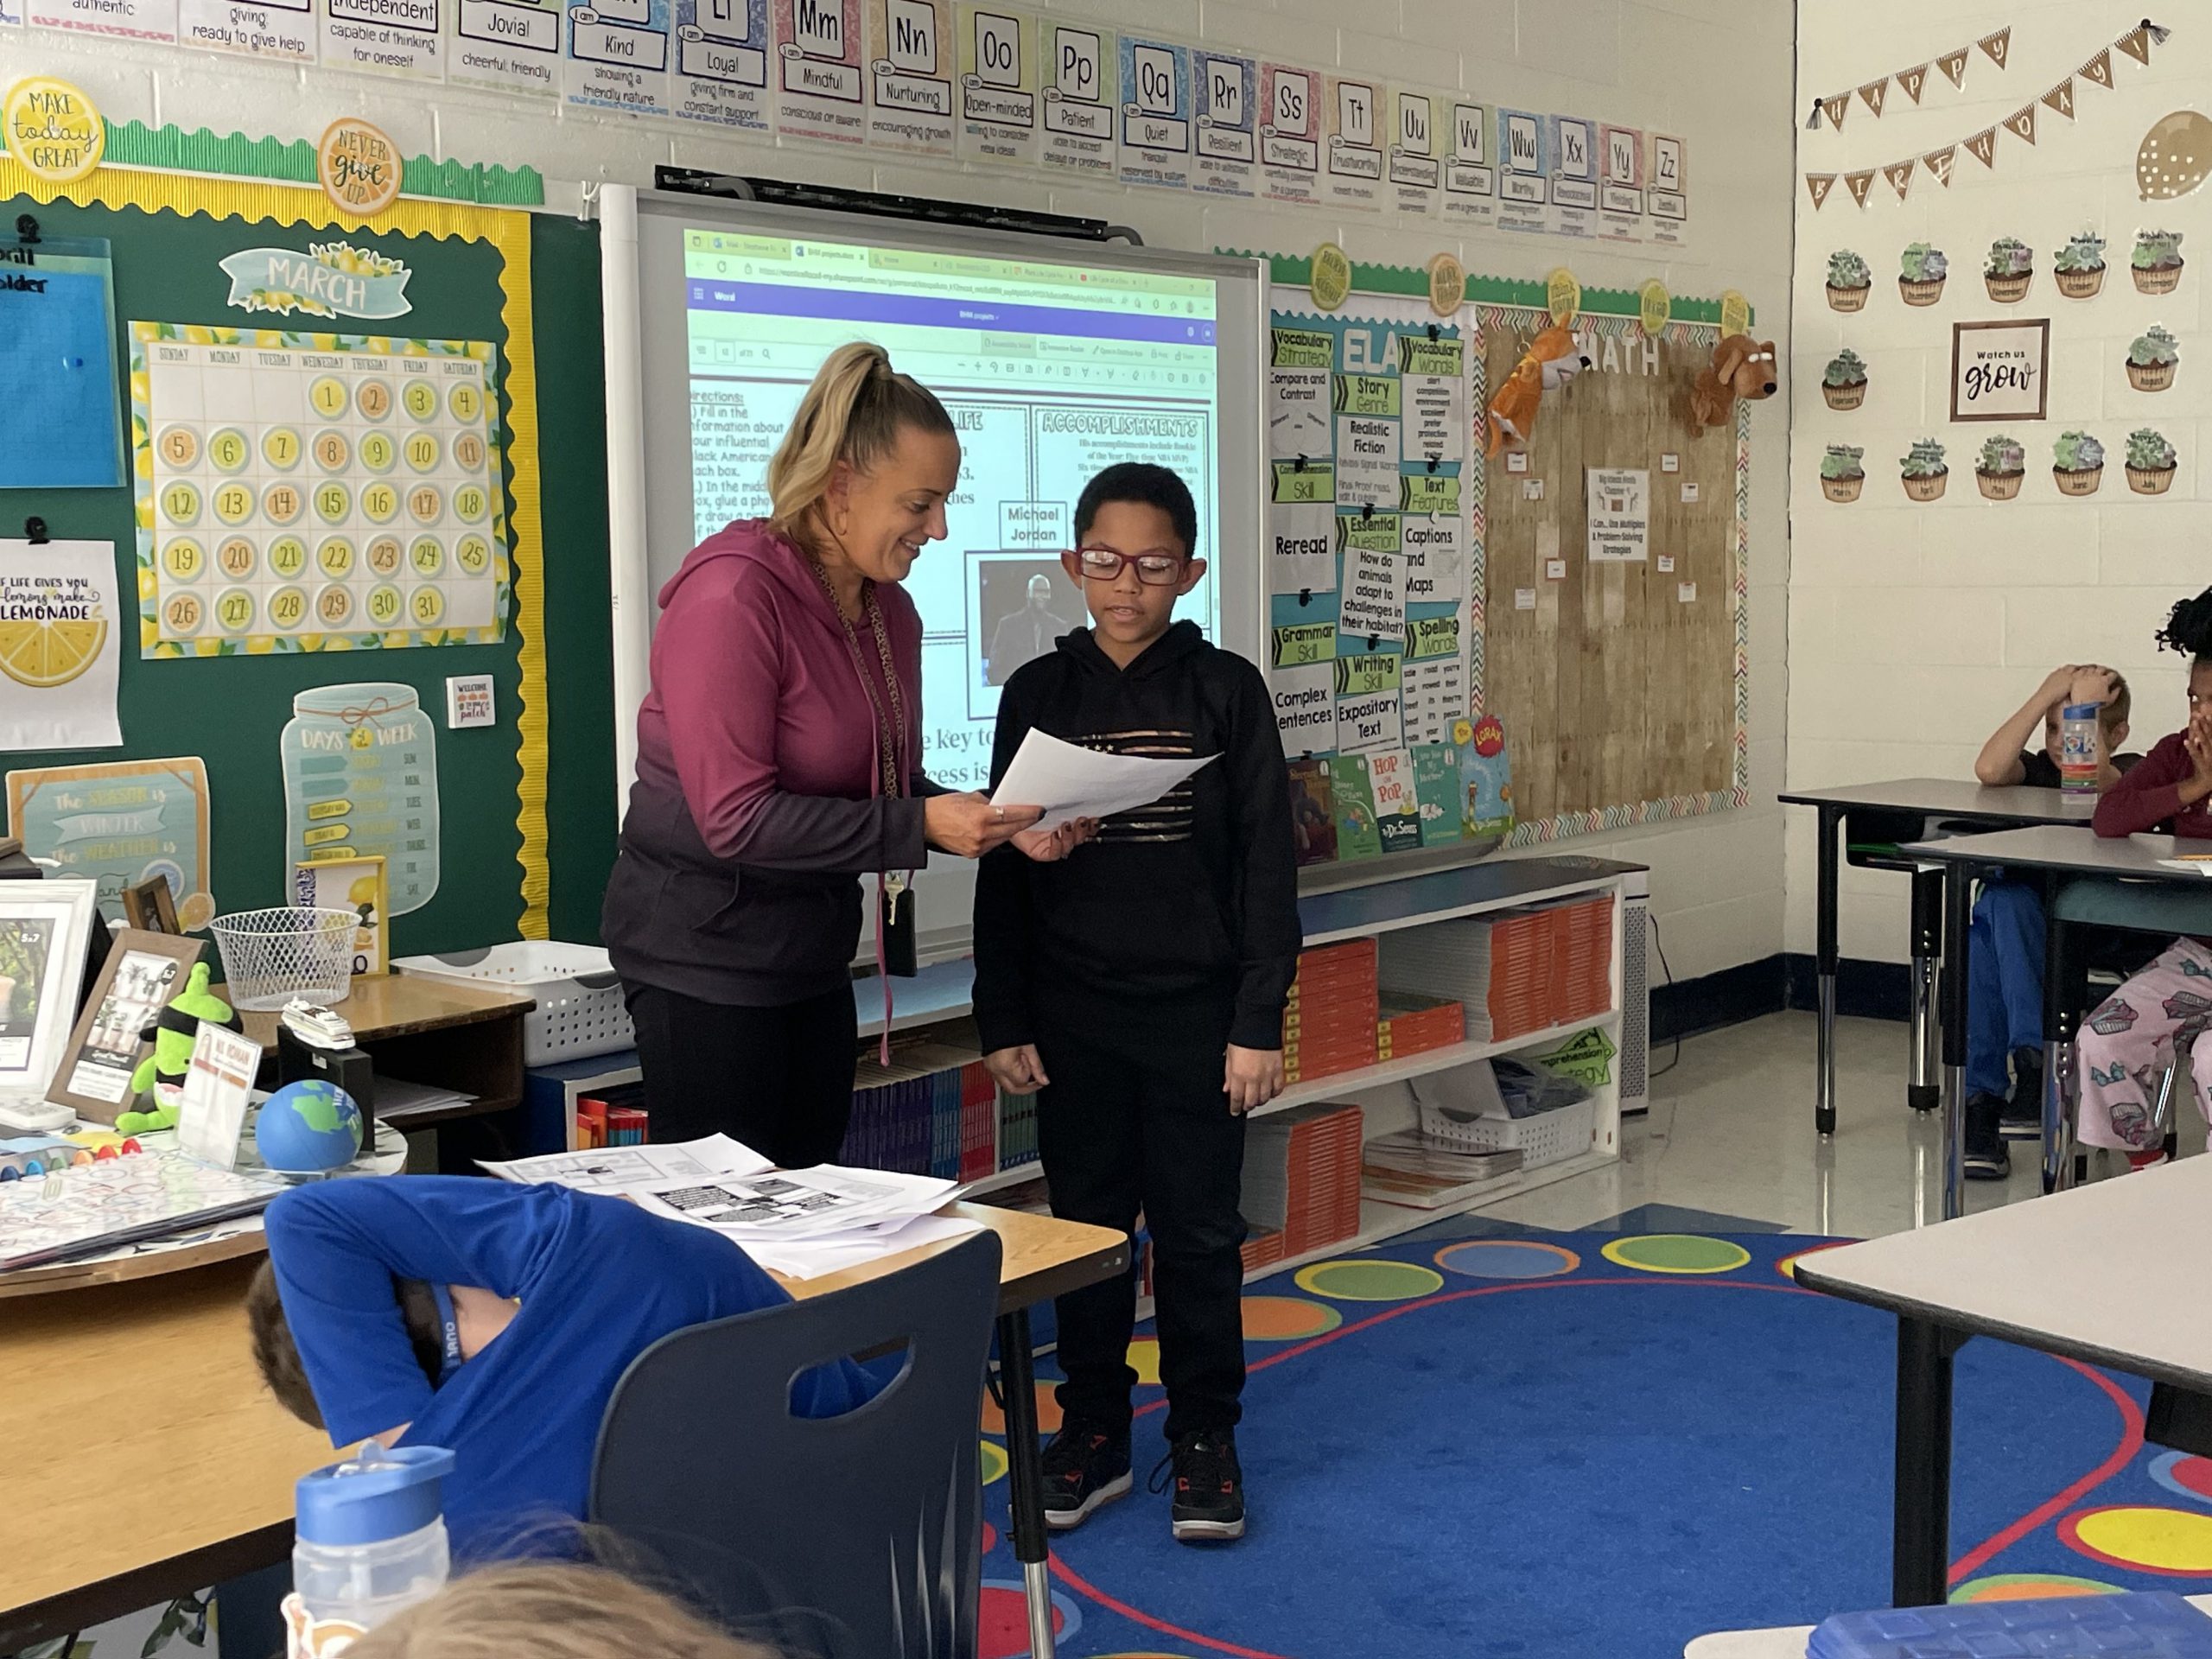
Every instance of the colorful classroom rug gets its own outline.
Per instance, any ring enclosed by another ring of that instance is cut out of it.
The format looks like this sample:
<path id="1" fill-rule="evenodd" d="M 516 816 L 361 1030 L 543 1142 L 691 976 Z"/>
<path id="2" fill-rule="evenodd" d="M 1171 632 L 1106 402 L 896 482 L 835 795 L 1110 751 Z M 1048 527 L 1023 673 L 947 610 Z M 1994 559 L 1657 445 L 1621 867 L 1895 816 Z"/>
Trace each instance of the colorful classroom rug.
<path id="1" fill-rule="evenodd" d="M 1163 1411 L 1149 1331 L 1139 1335 L 1138 1491 L 1054 1547 L 1061 1653 L 1071 1659 L 1676 1659 L 1691 1637 L 1715 1630 L 1801 1623 L 1887 1602 L 1895 1322 L 1796 1287 L 1789 1259 L 1828 1242 L 1769 1233 L 1533 1233 L 1446 1225 L 1432 1235 L 1258 1282 L 1244 1304 L 1251 1376 L 1239 1445 L 1251 1494 L 1250 1531 L 1240 1544 L 1199 1550 L 1169 1539 L 1166 1498 L 1145 1492 Z M 2212 1591 L 2212 1464 L 2142 1446 L 2144 1385 L 1985 1339 L 1957 1360 L 1953 1529 L 1955 1596 L 1981 1599 L 2136 1589 Z M 1027 1654 L 1018 1567 L 1005 1535 L 1002 1442 L 986 1440 L 985 1659 Z M 1047 1429 L 1055 1423 L 1048 1382 L 1039 1385 Z"/>

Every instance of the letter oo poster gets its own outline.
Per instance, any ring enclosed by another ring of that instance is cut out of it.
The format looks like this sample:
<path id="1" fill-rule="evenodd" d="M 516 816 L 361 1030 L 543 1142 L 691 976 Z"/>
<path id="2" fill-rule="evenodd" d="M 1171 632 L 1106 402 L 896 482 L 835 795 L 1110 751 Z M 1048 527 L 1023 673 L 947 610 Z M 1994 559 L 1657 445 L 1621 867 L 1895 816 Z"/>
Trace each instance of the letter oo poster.
<path id="1" fill-rule="evenodd" d="M 1437 319 L 1419 299 L 1356 294 L 1335 314 L 1317 313 L 1301 288 L 1276 287 L 1267 353 L 1268 674 L 1300 815 L 1311 821 L 1299 842 L 1315 859 L 1362 857 L 1466 839 L 1472 817 L 1459 800 L 1478 763 L 1471 736 L 1471 378 L 1473 359 L 1465 328 Z M 1377 836 L 1376 775 L 1391 789 L 1410 776 L 1427 779 L 1437 808 L 1394 820 L 1394 833 Z"/>

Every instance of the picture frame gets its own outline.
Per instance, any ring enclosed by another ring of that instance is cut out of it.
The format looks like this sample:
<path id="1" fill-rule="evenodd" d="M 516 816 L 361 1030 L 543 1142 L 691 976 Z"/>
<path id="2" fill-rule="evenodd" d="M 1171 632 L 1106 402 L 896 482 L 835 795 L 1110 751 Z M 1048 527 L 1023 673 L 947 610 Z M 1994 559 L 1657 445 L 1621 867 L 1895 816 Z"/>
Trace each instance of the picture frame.
<path id="1" fill-rule="evenodd" d="M 182 935 L 137 929 L 118 931 L 69 1035 L 45 1097 L 54 1103 L 69 1105 L 86 1121 L 112 1124 L 118 1115 L 134 1108 L 130 1080 L 148 1046 L 143 1033 L 155 1024 L 168 1002 L 182 990 L 202 951 L 202 942 Z"/>
<path id="2" fill-rule="evenodd" d="M 58 878 L 37 880 L 0 880 L 0 1116 L 10 1102 L 46 1111 L 46 1096 L 76 1017 L 92 929 L 99 922 L 97 880 L 88 878 Z"/>
<path id="3" fill-rule="evenodd" d="M 1953 423 L 2044 421 L 2046 417 L 2050 320 L 2041 318 L 1955 323 L 1951 369 L 1950 418 Z"/>
<path id="4" fill-rule="evenodd" d="M 389 973 L 389 892 L 386 860 L 382 855 L 364 855 L 324 861 L 304 861 L 295 864 L 292 901 L 296 905 L 356 911 L 361 920 L 355 936 L 353 972 L 359 976 Z"/>
<path id="5" fill-rule="evenodd" d="M 165 877 L 157 875 L 124 888 L 121 895 L 128 929 L 159 934 L 181 935 L 183 931 L 176 913 L 174 892 Z"/>

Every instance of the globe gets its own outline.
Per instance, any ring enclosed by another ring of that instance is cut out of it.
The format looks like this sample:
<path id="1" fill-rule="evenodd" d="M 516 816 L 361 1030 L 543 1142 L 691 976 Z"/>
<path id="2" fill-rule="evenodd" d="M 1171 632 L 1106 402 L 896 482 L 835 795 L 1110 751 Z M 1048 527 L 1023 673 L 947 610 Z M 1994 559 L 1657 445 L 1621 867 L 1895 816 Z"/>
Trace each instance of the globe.
<path id="1" fill-rule="evenodd" d="M 254 1135 L 264 1163 L 271 1170 L 297 1173 L 321 1173 L 342 1167 L 359 1155 L 363 1138 L 363 1121 L 356 1103 L 343 1090 L 324 1079 L 305 1079 L 278 1088 L 260 1109 Z"/>

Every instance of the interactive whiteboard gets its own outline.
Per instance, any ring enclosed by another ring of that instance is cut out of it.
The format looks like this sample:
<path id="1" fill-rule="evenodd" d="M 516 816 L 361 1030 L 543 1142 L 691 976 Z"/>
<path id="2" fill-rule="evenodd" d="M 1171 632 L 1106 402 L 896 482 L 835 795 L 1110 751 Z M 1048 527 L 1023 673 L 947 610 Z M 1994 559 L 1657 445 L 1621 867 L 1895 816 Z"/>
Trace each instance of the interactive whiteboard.
<path id="1" fill-rule="evenodd" d="M 830 351 L 855 338 L 873 340 L 942 399 L 961 432 L 963 463 L 944 541 L 930 545 L 905 584 L 923 619 L 923 764 L 931 778 L 957 789 L 986 785 L 1000 689 L 1012 671 L 1085 619 L 1079 588 L 1060 569 L 1058 555 L 1074 545 L 1073 508 L 1085 480 L 1109 464 L 1141 460 L 1173 467 L 1193 491 L 1208 575 L 1178 607 L 1220 645 L 1263 662 L 1260 387 L 1267 301 L 1259 263 L 649 194 L 606 204 L 612 508 L 614 523 L 619 788 L 626 798 L 657 590 L 696 543 L 733 520 L 766 513 L 766 467 L 812 376 Z M 925 949 L 939 955 L 965 948 L 973 869 L 938 857 L 917 883 Z M 625 455 L 624 333 L 635 341 L 635 446 Z"/>

